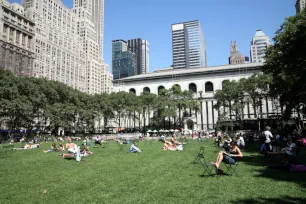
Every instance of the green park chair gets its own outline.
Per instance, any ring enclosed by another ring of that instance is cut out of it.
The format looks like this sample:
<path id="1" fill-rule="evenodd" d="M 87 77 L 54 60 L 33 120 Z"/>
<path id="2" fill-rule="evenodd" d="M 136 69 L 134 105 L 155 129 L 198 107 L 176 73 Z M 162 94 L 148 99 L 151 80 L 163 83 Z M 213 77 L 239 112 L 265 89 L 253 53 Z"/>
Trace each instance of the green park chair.
<path id="1" fill-rule="evenodd" d="M 200 151 L 195 155 L 194 156 L 195 159 L 194 160 L 192 163 L 193 164 L 200 164 L 204 169 L 204 175 L 208 175 L 209 176 L 214 175 L 212 174 L 213 166 L 212 167 L 211 163 L 206 162 L 204 151 L 205 151 L 205 147 L 201 146 L 203 147 L 200 147 Z"/>
<path id="2" fill-rule="evenodd" d="M 239 163 L 239 159 L 234 163 L 236 164 L 228 164 L 224 162 L 223 162 L 226 168 L 226 171 L 224 173 L 227 175 L 233 176 L 231 175 L 236 174 L 238 177 L 238 174 L 236 172 L 236 168 L 237 168 Z"/>

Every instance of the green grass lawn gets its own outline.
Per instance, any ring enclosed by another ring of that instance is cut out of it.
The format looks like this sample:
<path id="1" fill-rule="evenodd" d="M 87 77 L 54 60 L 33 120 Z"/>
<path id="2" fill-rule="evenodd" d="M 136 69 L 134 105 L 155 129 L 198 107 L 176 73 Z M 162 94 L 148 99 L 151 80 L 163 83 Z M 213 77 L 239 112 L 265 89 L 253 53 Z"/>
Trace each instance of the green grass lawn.
<path id="1" fill-rule="evenodd" d="M 162 143 L 154 141 L 140 142 L 139 146 L 142 150 L 141 154 L 126 153 L 129 146 L 124 146 L 124 152 L 119 153 L 119 147 L 115 142 L 111 141 L 106 148 L 92 148 L 94 155 L 84 158 L 85 162 L 78 163 L 73 160 L 62 159 L 57 152 L 44 154 L 41 150 L 50 148 L 51 143 L 43 144 L 41 149 L 10 152 L 8 157 L 0 158 L 0 204 L 15 203 L 126 203 L 261 203 L 306 203 L 306 173 L 293 173 L 283 170 L 271 170 L 264 167 L 269 164 L 271 158 L 266 158 L 258 153 L 254 146 L 243 151 L 244 157 L 241 161 L 236 171 L 238 175 L 228 176 L 219 176 L 207 177 L 203 176 L 203 167 L 196 164 L 189 164 L 194 160 L 193 155 L 198 152 L 200 145 L 195 141 L 189 141 L 184 151 L 170 152 L 161 150 Z M 219 149 L 213 146 L 211 141 L 205 141 L 205 147 L 206 159 L 210 162 L 215 160 Z M 303 150 L 297 159 L 305 161 L 305 154 Z M 16 148 L 22 145 L 17 143 Z M 43 194 L 44 189 L 48 192 Z M 283 158 L 279 158 L 276 163 Z"/>

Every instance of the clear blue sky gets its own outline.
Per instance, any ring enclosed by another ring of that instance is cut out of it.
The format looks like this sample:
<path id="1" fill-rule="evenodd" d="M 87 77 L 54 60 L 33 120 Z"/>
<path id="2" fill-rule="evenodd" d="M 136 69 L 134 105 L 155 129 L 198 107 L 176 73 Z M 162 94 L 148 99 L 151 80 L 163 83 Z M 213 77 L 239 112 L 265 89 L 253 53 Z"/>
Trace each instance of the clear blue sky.
<path id="1" fill-rule="evenodd" d="M 127 40 L 133 38 L 140 38 L 148 40 L 150 44 L 150 70 L 152 71 L 157 68 L 169 67 L 172 63 L 172 59 L 171 24 L 181 22 L 193 20 L 200 20 L 207 46 L 207 61 L 209 66 L 227 64 L 230 50 L 230 41 L 236 39 L 239 51 L 244 55 L 249 56 L 250 42 L 257 29 L 261 29 L 272 38 L 274 34 L 286 17 L 295 15 L 295 0 L 105 0 L 105 26 L 104 49 L 104 56 L 105 62 L 111 65 L 111 41 L 117 39 L 122 39 Z M 74 0 L 62 0 L 68 7 L 72 7 Z M 9 0 L 12 2 L 21 2 L 21 0 Z"/>

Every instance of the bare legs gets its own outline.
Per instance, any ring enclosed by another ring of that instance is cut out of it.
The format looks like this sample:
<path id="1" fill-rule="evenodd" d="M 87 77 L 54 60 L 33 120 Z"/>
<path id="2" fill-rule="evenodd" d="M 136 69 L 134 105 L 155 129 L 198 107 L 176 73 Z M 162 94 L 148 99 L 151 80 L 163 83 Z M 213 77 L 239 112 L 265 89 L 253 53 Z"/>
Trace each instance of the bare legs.
<path id="1" fill-rule="evenodd" d="M 223 152 L 221 152 L 223 151 L 219 152 L 215 163 L 211 163 L 214 165 L 216 165 L 214 166 L 218 169 L 223 159 Z"/>

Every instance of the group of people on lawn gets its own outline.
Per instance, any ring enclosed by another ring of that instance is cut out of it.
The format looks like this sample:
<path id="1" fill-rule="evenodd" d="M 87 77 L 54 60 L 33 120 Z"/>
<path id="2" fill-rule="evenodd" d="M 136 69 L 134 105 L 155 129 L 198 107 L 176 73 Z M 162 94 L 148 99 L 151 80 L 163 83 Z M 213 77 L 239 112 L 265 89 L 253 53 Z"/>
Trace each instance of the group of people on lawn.
<path id="1" fill-rule="evenodd" d="M 290 137 L 287 142 L 287 147 L 286 147 L 280 150 L 282 151 L 277 151 L 273 152 L 272 140 L 274 137 L 271 132 L 270 129 L 270 127 L 266 127 L 266 130 L 264 131 L 265 141 L 261 148 L 261 152 L 265 153 L 265 155 L 284 155 L 284 163 L 288 162 L 291 157 L 295 156 L 297 148 L 297 139 L 295 138 Z"/>
<path id="2" fill-rule="evenodd" d="M 167 150 L 174 151 L 183 150 L 183 146 L 185 143 L 180 142 L 176 140 L 176 136 L 174 132 L 171 138 L 171 141 L 167 141 L 165 136 L 162 135 L 159 140 L 159 141 L 163 142 L 163 150 Z"/>

